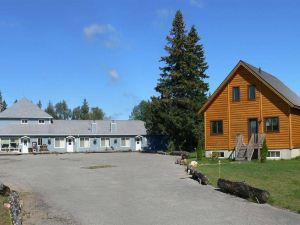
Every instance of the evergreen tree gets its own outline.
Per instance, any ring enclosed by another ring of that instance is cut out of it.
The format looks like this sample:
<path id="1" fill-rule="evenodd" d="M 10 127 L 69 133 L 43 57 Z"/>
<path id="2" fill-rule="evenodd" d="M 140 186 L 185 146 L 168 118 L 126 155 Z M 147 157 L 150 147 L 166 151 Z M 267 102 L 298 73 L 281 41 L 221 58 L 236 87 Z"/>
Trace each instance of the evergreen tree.
<path id="1" fill-rule="evenodd" d="M 64 101 L 58 102 L 55 106 L 55 112 L 57 116 L 58 119 L 66 120 L 70 119 L 71 115 L 71 110 L 69 109 L 67 104 L 65 100 L 62 100 Z"/>
<path id="2" fill-rule="evenodd" d="M 194 151 L 199 141 L 199 135 L 203 132 L 201 129 L 202 118 L 197 113 L 206 100 L 208 84 L 203 81 L 208 77 L 205 72 L 208 67 L 205 61 L 203 46 L 199 42 L 200 39 L 194 26 L 193 26 L 188 34 L 185 29 L 182 13 L 177 11 L 170 34 L 167 37 L 167 45 L 165 48 L 168 54 L 160 59 L 165 65 L 160 68 L 162 72 L 155 90 L 160 94 L 158 97 L 152 97 L 152 120 L 150 124 L 145 123 L 147 128 L 152 133 L 156 131 L 167 135 L 174 144 L 177 150 L 183 150 Z"/>
<path id="3" fill-rule="evenodd" d="M 2 111 L 6 110 L 7 108 L 7 104 L 5 100 L 2 102 Z"/>
<path id="4" fill-rule="evenodd" d="M 4 111 L 5 109 L 4 110 L 3 100 L 2 93 L 0 90 L 0 112 Z"/>
<path id="5" fill-rule="evenodd" d="M 17 98 L 14 102 L 15 103 L 17 103 L 18 102 Z"/>
<path id="6" fill-rule="evenodd" d="M 72 119 L 75 120 L 79 120 L 81 115 L 81 107 L 79 106 L 75 108 L 74 108 L 72 112 Z"/>
<path id="7" fill-rule="evenodd" d="M 37 104 L 37 105 L 41 110 L 42 108 L 42 104 L 40 99 Z"/>
<path id="8" fill-rule="evenodd" d="M 47 113 L 55 119 L 57 119 L 57 115 L 56 114 L 55 109 L 51 101 L 49 101 L 47 108 L 45 110 L 46 114 Z"/>
<path id="9" fill-rule="evenodd" d="M 260 159 L 261 163 L 265 163 L 267 159 L 268 153 L 268 147 L 266 139 L 264 139 L 262 148 L 260 152 Z"/>
<path id="10" fill-rule="evenodd" d="M 80 119 L 84 120 L 88 120 L 89 118 L 89 105 L 86 99 L 85 98 L 81 107 L 81 110 Z"/>
<path id="11" fill-rule="evenodd" d="M 149 119 L 150 109 L 151 102 L 143 100 L 137 105 L 135 106 L 134 107 L 129 118 L 131 120 L 141 120 L 145 122 Z"/>
<path id="12" fill-rule="evenodd" d="M 103 120 L 104 116 L 104 114 L 103 110 L 98 107 L 93 107 L 92 109 L 91 107 L 91 112 L 89 114 L 89 119 L 94 120 Z"/>

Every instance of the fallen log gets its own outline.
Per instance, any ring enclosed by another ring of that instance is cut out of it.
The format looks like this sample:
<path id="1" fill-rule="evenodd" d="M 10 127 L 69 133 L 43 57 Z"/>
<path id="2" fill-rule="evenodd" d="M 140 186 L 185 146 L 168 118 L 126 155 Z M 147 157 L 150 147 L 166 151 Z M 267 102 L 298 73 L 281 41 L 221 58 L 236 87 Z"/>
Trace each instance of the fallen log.
<path id="1" fill-rule="evenodd" d="M 171 155 L 177 156 L 181 156 L 183 158 L 181 159 L 185 159 L 189 158 L 190 153 L 185 151 L 174 151 L 170 153 L 172 154 Z"/>
<path id="2" fill-rule="evenodd" d="M 270 196 L 270 193 L 264 190 L 258 189 L 246 184 L 247 183 L 241 182 L 234 182 L 223 179 L 219 179 L 218 182 L 218 186 L 222 192 L 223 192 L 237 196 L 246 199 L 251 199 L 256 202 L 260 204 L 266 204 Z"/>
<path id="3" fill-rule="evenodd" d="M 192 176 L 192 180 L 193 179 L 199 182 L 199 184 L 206 185 L 210 184 L 209 183 L 209 179 L 203 174 L 195 169 L 194 168 L 193 166 L 189 165 L 188 165 L 185 170 L 188 174 Z"/>
<path id="4" fill-rule="evenodd" d="M 11 192 L 10 188 L 9 187 L 5 185 L 0 182 L 0 195 L 5 196 L 9 196 Z"/>

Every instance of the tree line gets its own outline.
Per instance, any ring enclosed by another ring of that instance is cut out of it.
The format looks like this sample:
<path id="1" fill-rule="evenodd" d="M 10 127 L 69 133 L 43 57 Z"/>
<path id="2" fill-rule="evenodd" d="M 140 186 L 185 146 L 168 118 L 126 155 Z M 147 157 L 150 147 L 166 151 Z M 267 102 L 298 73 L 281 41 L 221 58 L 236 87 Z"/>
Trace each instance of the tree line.
<path id="1" fill-rule="evenodd" d="M 97 107 L 91 107 L 90 109 L 88 101 L 84 98 L 82 105 L 76 107 L 72 109 L 69 108 L 67 103 L 66 100 L 64 100 L 60 101 L 55 104 L 53 104 L 50 100 L 45 110 L 45 111 L 55 119 L 64 120 L 71 120 L 69 119 L 76 120 L 103 120 L 105 115 L 104 111 L 101 108 Z M 40 100 L 37 104 L 40 108 L 42 108 L 42 104 Z"/>
<path id="2" fill-rule="evenodd" d="M 209 66 L 206 62 L 204 50 L 203 46 L 200 42 L 200 38 L 194 25 L 187 31 L 181 11 L 177 11 L 172 24 L 172 28 L 167 38 L 167 45 L 165 46 L 166 56 L 162 56 L 160 61 L 164 64 L 160 68 L 161 74 L 155 89 L 159 96 L 153 96 L 148 100 L 144 100 L 134 107 L 129 119 L 137 119 L 145 121 L 146 128 L 149 134 L 162 134 L 169 137 L 171 150 L 179 150 L 194 151 L 196 147 L 203 148 L 203 132 L 203 117 L 198 112 L 199 110 L 207 100 L 209 86 L 206 80 L 209 76 L 205 73 Z"/>
<path id="3" fill-rule="evenodd" d="M 70 108 L 65 100 L 60 101 L 55 104 L 53 104 L 50 100 L 46 108 L 44 110 L 43 108 L 41 100 L 38 101 L 37 106 L 53 117 L 54 119 L 65 120 L 71 120 L 69 119 L 78 120 L 101 120 L 106 119 L 104 111 L 101 108 L 97 107 L 92 107 L 90 108 L 88 101 L 84 98 L 82 105 L 76 107 L 72 109 Z M 5 111 L 3 110 L 7 109 L 7 104 L 5 100 L 3 99 L 1 91 L 0 92 L 0 112 Z M 15 103 L 18 101 L 16 100 L 13 102 Z"/>

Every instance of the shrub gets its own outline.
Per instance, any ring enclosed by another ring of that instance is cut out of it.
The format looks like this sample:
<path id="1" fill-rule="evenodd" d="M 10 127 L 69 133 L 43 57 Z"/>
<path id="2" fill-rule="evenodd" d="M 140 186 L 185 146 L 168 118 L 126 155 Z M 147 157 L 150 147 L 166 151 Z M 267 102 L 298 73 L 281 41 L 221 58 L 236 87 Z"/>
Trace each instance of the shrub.
<path id="1" fill-rule="evenodd" d="M 268 153 L 268 148 L 266 138 L 263 142 L 263 144 L 262 148 L 260 152 L 260 159 L 261 163 L 267 162 L 266 161 Z"/>
<path id="2" fill-rule="evenodd" d="M 170 141 L 168 148 L 168 153 L 172 154 L 172 152 L 174 152 L 176 150 L 175 145 L 173 141 Z"/>
<path id="3" fill-rule="evenodd" d="M 212 160 L 216 160 L 219 159 L 220 155 L 220 153 L 218 152 L 212 152 Z"/>
<path id="4" fill-rule="evenodd" d="M 202 160 L 203 156 L 203 149 L 201 145 L 198 145 L 196 149 L 196 156 L 197 160 Z"/>

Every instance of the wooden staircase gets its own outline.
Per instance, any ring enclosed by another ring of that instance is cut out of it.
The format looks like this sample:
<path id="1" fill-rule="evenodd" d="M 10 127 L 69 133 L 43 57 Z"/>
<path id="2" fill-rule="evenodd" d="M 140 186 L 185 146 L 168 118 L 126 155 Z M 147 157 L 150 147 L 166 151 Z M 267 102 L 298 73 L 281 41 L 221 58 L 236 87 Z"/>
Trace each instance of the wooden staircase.
<path id="1" fill-rule="evenodd" d="M 253 154 L 255 150 L 258 150 L 258 158 L 259 156 L 260 150 L 262 146 L 264 140 L 266 136 L 265 134 L 252 134 L 250 139 L 248 145 L 244 144 L 243 135 L 238 135 L 236 139 L 236 146 L 231 156 L 231 158 L 235 158 L 235 160 L 240 161 L 246 160 L 251 161 L 253 157 Z"/>

